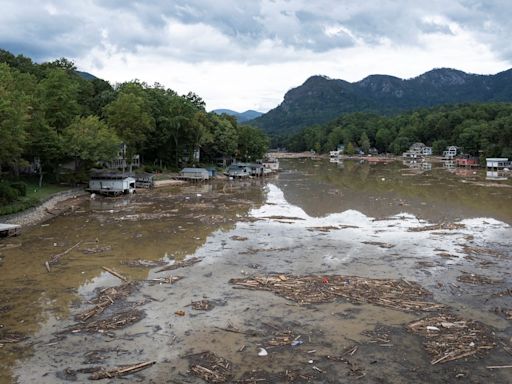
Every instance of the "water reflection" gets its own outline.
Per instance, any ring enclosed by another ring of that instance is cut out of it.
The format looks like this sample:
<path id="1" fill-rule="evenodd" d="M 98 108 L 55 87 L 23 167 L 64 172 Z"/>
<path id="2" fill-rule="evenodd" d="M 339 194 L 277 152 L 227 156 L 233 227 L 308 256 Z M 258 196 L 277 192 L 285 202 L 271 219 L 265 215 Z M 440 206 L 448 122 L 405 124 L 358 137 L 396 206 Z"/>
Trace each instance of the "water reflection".
<path id="1" fill-rule="evenodd" d="M 508 180 L 508 172 L 502 171 L 486 171 L 486 180 L 499 181 L 503 181 Z"/>
<path id="2" fill-rule="evenodd" d="M 335 163 L 304 160 L 283 160 L 283 168 L 290 170 L 281 174 L 278 185 L 284 192 L 288 201 L 301 207 L 312 216 L 324 216 L 330 213 L 351 209 L 355 209 L 369 216 L 384 217 L 408 211 L 416 216 L 435 222 L 452 221 L 462 218 L 481 217 L 492 217 L 512 224 L 512 196 L 510 192 L 511 182 L 505 181 L 502 189 L 485 183 L 485 174 L 483 170 L 471 170 L 469 175 L 459 177 L 454 173 L 446 172 L 446 164 L 428 164 L 429 172 L 412 172 L 400 162 L 385 164 L 344 161 L 344 168 L 338 168 Z"/>

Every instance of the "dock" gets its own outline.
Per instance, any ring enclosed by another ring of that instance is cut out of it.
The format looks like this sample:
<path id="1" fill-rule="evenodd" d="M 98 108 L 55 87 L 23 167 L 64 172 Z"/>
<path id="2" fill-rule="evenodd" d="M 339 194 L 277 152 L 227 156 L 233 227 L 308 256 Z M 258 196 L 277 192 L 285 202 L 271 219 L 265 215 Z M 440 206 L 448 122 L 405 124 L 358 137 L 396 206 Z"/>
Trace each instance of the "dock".
<path id="1" fill-rule="evenodd" d="M 20 225 L 12 224 L 1 224 L 0 222 L 0 237 L 6 237 L 17 236 L 21 234 L 21 227 Z"/>

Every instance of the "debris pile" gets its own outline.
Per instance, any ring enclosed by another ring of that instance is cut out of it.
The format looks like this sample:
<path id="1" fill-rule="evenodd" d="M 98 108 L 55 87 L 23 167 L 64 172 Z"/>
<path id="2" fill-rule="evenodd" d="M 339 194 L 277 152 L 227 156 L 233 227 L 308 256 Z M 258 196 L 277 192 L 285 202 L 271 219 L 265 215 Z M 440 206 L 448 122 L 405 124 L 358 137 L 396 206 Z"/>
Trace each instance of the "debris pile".
<path id="1" fill-rule="evenodd" d="M 122 366 L 114 369 L 110 369 L 100 368 L 89 377 L 90 380 L 99 380 L 103 379 L 120 377 L 135 373 L 150 367 L 156 363 L 155 361 L 149 361 L 147 362 L 139 363 L 131 365 L 126 366 Z"/>
<path id="2" fill-rule="evenodd" d="M 389 249 L 395 247 L 395 245 L 387 243 L 382 242 L 368 241 L 364 241 L 361 243 L 365 244 L 378 246 L 381 248 Z"/>
<path id="3" fill-rule="evenodd" d="M 466 225 L 465 224 L 455 223 L 438 223 L 440 224 L 431 225 L 420 227 L 416 227 L 408 228 L 409 233 L 410 232 L 421 232 L 425 231 L 442 230 L 453 230 L 462 229 L 466 227 Z"/>
<path id="4" fill-rule="evenodd" d="M 211 352 L 203 352 L 187 356 L 190 364 L 189 369 L 190 373 L 200 378 L 209 383 L 224 383 L 229 382 L 232 377 L 232 366 L 231 362 Z"/>
<path id="5" fill-rule="evenodd" d="M 190 304 L 193 310 L 200 310 L 207 311 L 211 310 L 215 307 L 214 306 L 209 300 L 202 300 L 198 301 L 195 301 Z"/>
<path id="6" fill-rule="evenodd" d="M 20 333 L 7 331 L 5 329 L 1 329 L 3 330 L 0 330 L 0 345 L 3 344 L 9 344 L 18 343 L 26 339 L 27 339 L 27 337 Z"/>
<path id="7" fill-rule="evenodd" d="M 272 275 L 268 276 L 230 279 L 230 283 L 235 285 L 239 288 L 254 290 L 264 290 L 273 292 L 278 295 L 301 304 L 309 304 L 331 302 L 338 298 L 342 298 L 352 303 L 367 303 L 409 311 L 436 311 L 445 306 L 426 300 L 432 296 L 430 292 L 426 290 L 416 283 L 403 280 L 379 279 L 373 279 L 351 276 L 334 275 L 330 276 L 309 275 L 305 276 Z"/>
<path id="8" fill-rule="evenodd" d="M 137 259 L 139 260 L 124 260 L 120 263 L 129 267 L 133 267 L 137 268 L 138 267 L 149 268 L 156 267 L 160 267 L 167 264 L 167 262 L 160 260 L 156 261 L 146 260 Z"/>
<path id="9" fill-rule="evenodd" d="M 101 290 L 93 300 L 91 300 L 91 304 L 96 304 L 91 308 L 75 316 L 75 319 L 79 321 L 86 321 L 91 318 L 100 314 L 107 308 L 113 304 L 117 301 L 123 300 L 127 298 L 136 288 L 136 283 L 132 282 L 128 282 L 119 286 L 111 287 Z"/>
<path id="10" fill-rule="evenodd" d="M 482 275 L 464 272 L 463 273 L 463 274 L 457 277 L 457 281 L 462 282 L 467 284 L 480 285 L 488 285 L 497 284 L 502 282 L 498 280 L 494 280 Z"/>
<path id="11" fill-rule="evenodd" d="M 173 270 L 190 266 L 200 262 L 203 259 L 196 257 L 192 257 L 188 259 L 180 261 L 176 261 L 172 264 L 164 267 L 155 272 L 161 272 L 171 270 Z"/>
<path id="12" fill-rule="evenodd" d="M 150 285 L 159 284 L 173 284 L 183 279 L 185 277 L 183 276 L 176 276 L 168 275 L 170 276 L 159 278 L 144 280 L 148 282 L 149 282 Z"/>
<path id="13" fill-rule="evenodd" d="M 479 354 L 483 354 L 495 348 L 496 344 L 494 337 L 491 332 L 484 324 L 471 320 L 465 320 L 457 316 L 450 314 L 439 314 L 437 315 L 428 317 L 409 323 L 407 328 L 414 333 L 421 335 L 426 339 L 424 345 L 426 350 L 433 358 L 430 364 L 444 363 Z"/>
<path id="14" fill-rule="evenodd" d="M 104 246 L 102 247 L 101 246 L 97 246 L 93 247 L 80 249 L 83 254 L 94 254 L 106 252 L 110 252 L 112 249 L 112 247 L 110 246 Z"/>
<path id="15" fill-rule="evenodd" d="M 244 241 L 248 240 L 248 237 L 233 235 L 235 236 L 231 236 L 230 239 L 236 241 Z"/>
<path id="16" fill-rule="evenodd" d="M 126 311 L 117 313 L 109 317 L 81 324 L 78 324 L 66 330 L 65 332 L 77 333 L 82 332 L 89 332 L 87 333 L 97 332 L 101 333 L 105 331 L 121 329 L 137 322 L 141 320 L 145 315 L 143 311 L 135 309 L 133 309 Z"/>

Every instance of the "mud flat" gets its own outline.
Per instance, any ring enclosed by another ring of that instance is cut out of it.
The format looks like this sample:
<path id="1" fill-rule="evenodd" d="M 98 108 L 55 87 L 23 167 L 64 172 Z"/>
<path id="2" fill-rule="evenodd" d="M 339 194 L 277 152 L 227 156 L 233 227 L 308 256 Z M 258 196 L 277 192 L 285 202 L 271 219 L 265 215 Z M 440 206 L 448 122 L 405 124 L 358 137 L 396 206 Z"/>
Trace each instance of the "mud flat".
<path id="1" fill-rule="evenodd" d="M 508 223 L 488 217 L 469 217 L 451 220 L 430 221 L 402 211 L 385 216 L 370 216 L 350 208 L 316 216 L 290 200 L 298 201 L 293 188 L 304 181 L 285 171 L 277 180 L 190 186 L 156 190 L 124 200 L 89 201 L 72 214 L 61 216 L 26 234 L 23 245 L 2 251 L 4 260 L 1 270 L 10 271 L 10 280 L 0 283 L 0 293 L 7 305 L 2 315 L 4 345 L 0 350 L 2 361 L 10 362 L 12 381 L 48 383 L 81 382 L 98 379 L 114 382 L 123 378 L 133 381 L 164 383 L 291 383 L 385 382 L 389 383 L 480 382 L 507 383 L 512 381 L 511 361 L 512 255 L 512 229 Z M 81 242 L 61 258 L 48 274 L 43 262 Z M 15 257 L 20 259 L 19 271 L 13 265 Z M 29 320 L 26 307 L 35 311 Z M 334 198 L 347 198 L 344 190 Z M 37 254 L 27 261 L 23 254 Z"/>

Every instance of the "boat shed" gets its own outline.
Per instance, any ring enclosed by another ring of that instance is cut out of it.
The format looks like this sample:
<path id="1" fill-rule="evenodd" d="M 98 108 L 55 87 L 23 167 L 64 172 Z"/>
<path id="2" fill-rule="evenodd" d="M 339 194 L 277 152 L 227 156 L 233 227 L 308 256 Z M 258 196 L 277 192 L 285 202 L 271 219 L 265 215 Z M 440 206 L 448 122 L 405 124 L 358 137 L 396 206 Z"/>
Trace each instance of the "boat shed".
<path id="1" fill-rule="evenodd" d="M 512 162 L 507 159 L 509 158 L 486 158 L 486 162 L 487 168 L 492 170 L 496 169 L 503 169 L 508 168 L 512 166 Z"/>
<path id="2" fill-rule="evenodd" d="M 185 180 L 202 181 L 207 180 L 210 178 L 210 174 L 208 170 L 204 168 L 184 168 L 180 171 L 179 178 Z"/>
<path id="3" fill-rule="evenodd" d="M 242 163 L 234 163 L 229 166 L 226 170 L 224 174 L 229 177 L 238 178 L 242 178 L 249 177 L 251 174 L 251 168 L 248 164 Z"/>
<path id="4" fill-rule="evenodd" d="M 17 236 L 21 233 L 21 227 L 20 225 L 12 224 L 0 224 L 0 237 L 4 237 Z"/>
<path id="5" fill-rule="evenodd" d="M 114 196 L 123 194 L 134 193 L 136 186 L 136 179 L 130 175 L 115 173 L 101 173 L 97 174 L 93 174 L 90 179 L 89 183 L 88 192 Z"/>

